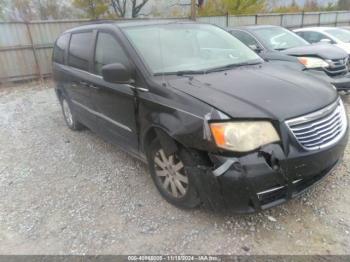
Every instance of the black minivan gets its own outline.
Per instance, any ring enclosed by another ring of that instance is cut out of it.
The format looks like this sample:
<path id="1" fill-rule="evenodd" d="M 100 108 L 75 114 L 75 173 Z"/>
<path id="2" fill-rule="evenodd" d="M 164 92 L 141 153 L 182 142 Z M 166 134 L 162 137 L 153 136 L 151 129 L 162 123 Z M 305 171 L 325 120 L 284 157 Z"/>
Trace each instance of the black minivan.
<path id="1" fill-rule="evenodd" d="M 53 54 L 53 71 L 57 94 L 67 126 L 75 131 L 87 127 L 136 157 L 148 163 L 151 176 L 161 195 L 169 202 L 179 207 L 192 208 L 201 204 L 217 209 L 227 208 L 242 213 L 258 211 L 281 203 L 296 196 L 331 172 L 341 160 L 348 138 L 347 117 L 342 102 L 334 88 L 329 84 L 288 68 L 265 62 L 254 52 L 226 31 L 213 25 L 190 22 L 142 21 L 108 22 L 86 25 L 66 31 L 56 41 Z"/>

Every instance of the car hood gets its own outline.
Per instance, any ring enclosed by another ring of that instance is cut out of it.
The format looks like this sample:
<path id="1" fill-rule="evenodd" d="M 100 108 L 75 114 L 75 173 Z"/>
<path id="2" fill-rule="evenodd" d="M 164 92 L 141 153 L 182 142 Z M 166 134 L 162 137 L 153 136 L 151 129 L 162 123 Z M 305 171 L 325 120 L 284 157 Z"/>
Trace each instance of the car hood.
<path id="1" fill-rule="evenodd" d="M 168 79 L 169 85 L 210 105 L 235 118 L 267 118 L 281 121 L 315 111 L 335 101 L 338 95 L 335 90 L 328 84 L 322 81 L 286 67 L 280 65 L 276 66 L 269 63 L 264 63 L 260 65 L 241 67 L 223 72 L 219 72 L 172 79 Z"/>
<path id="2" fill-rule="evenodd" d="M 288 55 L 299 56 L 315 56 L 319 57 L 323 59 L 327 59 L 336 60 L 343 59 L 347 57 L 347 53 L 345 51 L 338 47 L 332 45 L 326 44 L 317 44 L 313 45 L 308 45 L 301 47 L 296 47 L 281 51 L 283 53 Z"/>
<path id="3" fill-rule="evenodd" d="M 335 45 L 338 46 L 340 48 L 341 48 L 349 54 L 350 54 L 350 43 L 339 43 Z"/>

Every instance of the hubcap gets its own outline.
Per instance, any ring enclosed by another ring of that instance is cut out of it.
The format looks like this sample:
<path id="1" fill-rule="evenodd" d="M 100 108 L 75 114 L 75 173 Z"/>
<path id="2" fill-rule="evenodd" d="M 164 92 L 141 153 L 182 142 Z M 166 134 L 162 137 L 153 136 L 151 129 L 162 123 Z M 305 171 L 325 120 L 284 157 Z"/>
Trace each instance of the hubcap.
<path id="1" fill-rule="evenodd" d="M 73 119 L 70 108 L 66 100 L 64 99 L 62 103 L 63 107 L 63 110 L 64 116 L 68 124 L 68 125 L 72 126 L 73 124 Z"/>
<path id="2" fill-rule="evenodd" d="M 163 188 L 175 198 L 180 198 L 184 196 L 187 192 L 188 188 L 188 178 L 184 171 L 184 166 L 181 160 L 177 157 L 176 153 L 167 157 L 162 148 L 156 154 L 154 158 L 155 170 L 157 177 L 160 181 Z"/>

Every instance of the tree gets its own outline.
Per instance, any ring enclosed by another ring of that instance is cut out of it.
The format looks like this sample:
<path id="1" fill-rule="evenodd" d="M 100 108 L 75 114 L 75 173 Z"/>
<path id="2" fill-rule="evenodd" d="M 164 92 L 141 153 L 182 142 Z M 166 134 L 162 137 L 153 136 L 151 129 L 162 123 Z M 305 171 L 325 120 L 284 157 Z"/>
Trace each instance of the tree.
<path id="1" fill-rule="evenodd" d="M 205 0 L 188 0 L 185 2 L 180 1 L 182 0 L 178 0 L 177 3 L 174 3 L 168 6 L 168 8 L 174 7 L 178 7 L 172 11 L 172 14 L 180 14 L 184 12 L 180 10 L 179 7 L 188 7 L 190 10 L 190 15 L 193 19 L 193 16 L 195 16 L 197 12 L 198 9 L 200 14 L 201 10 L 203 13 L 207 11 L 208 10 L 202 10 L 204 6 Z M 208 0 L 208 4 L 210 5 L 212 1 L 216 1 L 214 0 Z M 174 16 L 176 15 L 171 15 Z M 194 5 L 194 9 L 193 7 Z"/>
<path id="2" fill-rule="evenodd" d="M 304 12 L 302 11 L 308 12 L 327 11 L 335 11 L 338 9 L 336 4 L 332 3 L 328 3 L 327 5 L 322 5 L 316 0 L 306 0 L 303 6 L 298 5 L 296 1 L 294 0 L 293 0 L 291 4 L 287 6 L 282 6 L 276 7 L 271 11 L 274 12 L 280 13 L 299 12 Z M 349 0 L 344 0 L 347 1 Z"/>
<path id="3" fill-rule="evenodd" d="M 142 1 L 134 0 L 110 0 L 111 2 L 111 4 L 115 13 L 118 17 L 126 17 L 127 12 L 127 8 L 130 7 L 131 9 L 131 16 L 132 18 L 136 18 L 142 13 L 140 13 L 143 7 L 147 4 L 149 0 L 140 0 Z"/>
<path id="4" fill-rule="evenodd" d="M 135 18 L 139 16 L 140 12 L 145 5 L 146 5 L 149 0 L 142 0 L 141 3 L 137 4 L 138 1 L 136 0 L 130 0 L 132 4 L 132 18 Z"/>
<path id="5" fill-rule="evenodd" d="M 307 0 L 304 5 L 304 6 L 303 10 L 308 12 L 315 11 L 319 11 L 320 9 L 320 7 L 316 0 Z"/>
<path id="6" fill-rule="evenodd" d="M 37 5 L 38 5 L 37 9 L 39 14 L 39 18 L 42 20 L 57 19 L 62 19 L 69 18 L 73 17 L 73 10 L 70 5 L 69 7 L 65 1 L 61 1 L 43 0 L 36 0 L 38 1 Z"/>
<path id="7" fill-rule="evenodd" d="M 38 15 L 37 15 L 35 7 L 32 1 L 28 0 L 14 0 L 9 3 L 8 10 L 8 17 L 10 20 L 21 21 L 28 21 L 36 19 L 38 19 Z"/>
<path id="8" fill-rule="evenodd" d="M 46 0 L 14 0 L 10 1 L 6 0 L 0 0 L 0 19 L 16 21 L 46 20 L 51 19 L 59 19 L 70 18 L 74 16 L 74 9 L 69 6 L 66 1 L 58 2 L 60 1 Z"/>
<path id="9" fill-rule="evenodd" d="M 98 19 L 104 15 L 108 12 L 108 5 L 105 0 L 73 0 L 73 4 L 75 7 L 80 9 L 84 11 L 85 15 L 83 16 L 94 19 Z"/>
<path id="10" fill-rule="evenodd" d="M 197 4 L 199 8 L 202 8 L 204 4 L 204 0 L 198 0 L 198 4 Z"/>
<path id="11" fill-rule="evenodd" d="M 341 10 L 350 10 L 350 1 L 348 0 L 338 0 L 338 9 Z"/>
<path id="12" fill-rule="evenodd" d="M 265 12 L 266 10 L 267 5 L 266 0 L 224 0 L 224 4 L 227 6 L 228 12 L 228 13 L 233 14 L 253 14 L 261 12 Z"/>
<path id="13" fill-rule="evenodd" d="M 301 7 L 297 6 L 293 6 L 289 5 L 291 6 L 281 6 L 273 9 L 272 12 L 275 13 L 296 13 L 301 12 L 303 11 Z"/>
<path id="14" fill-rule="evenodd" d="M 277 13 L 293 13 L 302 12 L 304 11 L 302 7 L 297 4 L 296 0 L 293 0 L 291 4 L 282 6 L 275 7 L 272 11 L 272 12 Z"/>
<path id="15" fill-rule="evenodd" d="M 338 9 L 338 7 L 336 3 L 329 3 L 325 6 L 320 8 L 322 9 L 319 10 L 324 11 L 337 11 Z"/>
<path id="16" fill-rule="evenodd" d="M 110 0 L 114 11 L 117 16 L 120 17 L 124 18 L 126 15 L 126 8 L 127 0 Z"/>
<path id="17" fill-rule="evenodd" d="M 228 13 L 231 14 L 251 14 L 260 13 L 266 11 L 267 5 L 266 0 L 211 0 L 206 3 L 200 8 L 199 13 L 201 15 L 224 15 Z"/>
<path id="18" fill-rule="evenodd" d="M 5 15 L 5 2 L 4 0 L 0 0 L 0 20 L 3 20 Z"/>

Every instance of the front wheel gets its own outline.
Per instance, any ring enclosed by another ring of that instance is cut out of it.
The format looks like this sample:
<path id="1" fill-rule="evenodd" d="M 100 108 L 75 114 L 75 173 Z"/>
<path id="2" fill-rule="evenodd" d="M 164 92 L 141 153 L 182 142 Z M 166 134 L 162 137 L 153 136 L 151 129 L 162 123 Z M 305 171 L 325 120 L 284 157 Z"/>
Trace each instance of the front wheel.
<path id="1" fill-rule="evenodd" d="M 69 128 L 75 131 L 83 129 L 83 125 L 78 122 L 75 116 L 72 111 L 71 107 L 69 103 L 65 97 L 62 97 L 61 102 L 62 112 L 66 123 Z"/>
<path id="2" fill-rule="evenodd" d="M 150 146 L 148 154 L 148 161 L 151 175 L 156 186 L 160 193 L 167 201 L 176 206 L 184 208 L 194 208 L 200 204 L 200 200 L 195 185 L 193 177 L 188 173 L 188 168 L 195 165 L 188 152 L 181 148 L 177 152 L 167 155 L 161 145 L 158 139 L 155 139 Z"/>

